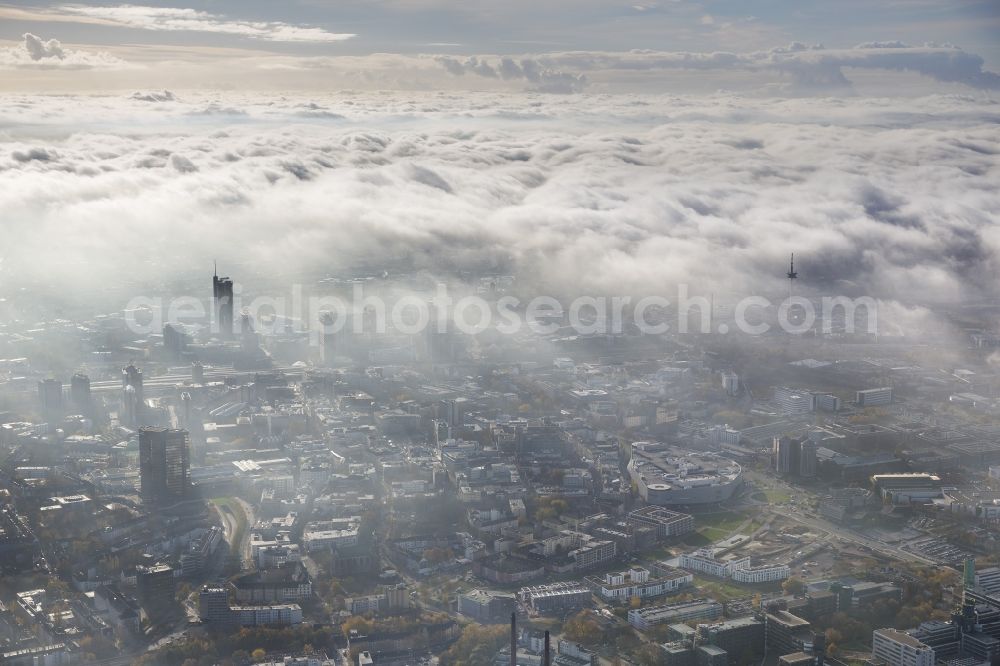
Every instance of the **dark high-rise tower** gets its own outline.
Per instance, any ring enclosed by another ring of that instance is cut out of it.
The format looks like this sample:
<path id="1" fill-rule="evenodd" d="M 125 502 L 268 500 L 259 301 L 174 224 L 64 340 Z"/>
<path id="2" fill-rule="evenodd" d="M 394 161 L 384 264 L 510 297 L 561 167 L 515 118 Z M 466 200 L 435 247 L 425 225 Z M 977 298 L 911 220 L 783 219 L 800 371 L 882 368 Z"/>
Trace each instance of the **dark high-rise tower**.
<path id="1" fill-rule="evenodd" d="M 216 271 L 213 277 L 213 323 L 221 336 L 227 338 L 232 336 L 233 332 L 234 317 L 233 281 L 227 277 L 219 277 Z"/>
<path id="2" fill-rule="evenodd" d="M 143 372 L 131 363 L 122 370 L 122 398 L 120 422 L 129 427 L 136 428 L 144 425 L 145 407 L 143 387 Z"/>
<path id="3" fill-rule="evenodd" d="M 258 336 L 255 331 L 252 318 L 249 313 L 243 313 L 241 316 L 240 332 L 241 346 L 244 352 L 252 354 L 258 351 L 260 345 Z"/>
<path id="4" fill-rule="evenodd" d="M 797 475 L 801 466 L 801 458 L 802 440 L 786 436 L 773 438 L 772 452 L 774 461 L 774 468 L 777 473 L 783 475 Z"/>
<path id="5" fill-rule="evenodd" d="M 160 619 L 169 613 L 174 601 L 176 585 L 173 568 L 163 563 L 151 566 L 140 565 L 136 567 L 137 598 L 146 614 L 154 619 Z"/>
<path id="6" fill-rule="evenodd" d="M 322 312 L 319 316 L 320 353 L 323 364 L 327 366 L 333 365 L 338 351 L 337 346 L 337 314 L 330 312 Z M 344 326 L 341 321 L 341 328 Z"/>
<path id="7" fill-rule="evenodd" d="M 122 370 L 122 382 L 123 388 L 127 386 L 132 386 L 141 395 L 143 387 L 143 375 L 142 370 L 136 367 L 133 362 L 131 363 Z"/>
<path id="8" fill-rule="evenodd" d="M 516 614 L 511 612 L 510 627 L 510 666 L 517 666 L 516 659 L 517 661 L 517 641 L 516 618 Z"/>
<path id="9" fill-rule="evenodd" d="M 139 445 L 141 496 L 145 504 L 156 506 L 167 506 L 185 500 L 188 496 L 189 484 L 189 452 L 187 431 L 183 430 L 160 428 L 141 428 L 139 435 Z"/>
<path id="10" fill-rule="evenodd" d="M 49 378 L 38 382 L 39 399 L 42 411 L 46 418 L 57 418 L 61 416 L 63 408 L 62 392 L 63 386 L 59 380 L 53 378 Z"/>
<path id="11" fill-rule="evenodd" d="M 425 361 L 432 363 L 452 362 L 456 359 L 456 342 L 450 317 L 451 313 L 439 309 L 437 304 L 432 300 L 428 305 L 429 319 L 425 330 L 424 347 Z"/>
<path id="12" fill-rule="evenodd" d="M 193 424 L 194 410 L 192 403 L 192 397 L 190 392 L 184 391 L 180 393 L 180 407 L 178 415 L 179 424 L 189 430 Z"/>
<path id="13" fill-rule="evenodd" d="M 186 348 L 188 336 L 179 325 L 173 324 L 165 324 L 163 327 L 163 345 L 166 352 L 175 359 L 179 359 L 182 355 Z"/>
<path id="14" fill-rule="evenodd" d="M 86 374 L 80 373 L 76 373 L 71 377 L 70 395 L 73 406 L 83 414 L 88 414 L 92 406 L 90 380 Z"/>

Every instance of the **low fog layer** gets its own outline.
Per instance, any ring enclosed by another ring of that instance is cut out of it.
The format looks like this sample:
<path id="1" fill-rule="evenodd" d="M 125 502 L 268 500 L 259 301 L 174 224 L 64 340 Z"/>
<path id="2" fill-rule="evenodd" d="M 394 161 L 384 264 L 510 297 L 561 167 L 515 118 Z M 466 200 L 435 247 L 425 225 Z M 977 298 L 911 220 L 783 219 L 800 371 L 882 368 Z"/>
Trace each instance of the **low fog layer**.
<path id="1" fill-rule="evenodd" d="M 143 284 L 208 273 L 214 260 L 260 275 L 321 274 L 388 262 L 447 275 L 459 271 L 511 271 L 553 293 L 649 293 L 679 282 L 736 293 L 781 290 L 789 253 L 795 251 L 803 288 L 832 293 L 843 290 L 915 303 L 995 295 L 999 248 L 1000 106 L 981 94 L 903 100 L 847 98 L 765 100 L 722 94 L 713 97 L 368 93 L 302 97 L 143 91 L 134 95 L 92 96 L 5 95 L 0 103 L 0 206 L 4 222 L 0 291 L 9 298 L 21 288 L 88 294 L 110 284 Z"/>

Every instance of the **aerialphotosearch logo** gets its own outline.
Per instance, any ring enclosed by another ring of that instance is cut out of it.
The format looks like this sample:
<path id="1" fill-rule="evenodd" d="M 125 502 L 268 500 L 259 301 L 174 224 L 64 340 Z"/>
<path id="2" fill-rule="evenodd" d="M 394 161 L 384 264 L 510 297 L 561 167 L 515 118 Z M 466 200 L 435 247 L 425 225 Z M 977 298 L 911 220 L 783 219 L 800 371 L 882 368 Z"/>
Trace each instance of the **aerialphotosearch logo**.
<path id="1" fill-rule="evenodd" d="M 232 302 L 222 299 L 204 300 L 190 296 L 170 298 L 135 296 L 125 308 L 126 325 L 139 336 L 162 332 L 165 323 L 205 329 L 214 337 L 231 333 L 221 330 L 220 321 L 233 321 L 233 334 L 242 334 L 248 324 L 254 332 L 262 335 L 293 334 L 309 335 L 311 345 L 320 345 L 323 337 L 342 333 L 357 335 L 418 335 L 430 332 L 476 335 L 491 330 L 507 336 L 528 332 L 544 336 L 558 334 L 588 336 L 632 334 L 655 335 L 679 333 L 764 335 L 776 329 L 795 335 L 817 330 L 825 334 L 837 332 L 877 334 L 878 302 L 870 297 L 825 296 L 814 299 L 793 295 L 776 302 L 762 295 L 745 296 L 725 308 L 728 316 L 722 321 L 710 297 L 691 294 L 688 284 L 678 284 L 673 300 L 660 294 L 643 296 L 578 296 L 566 302 L 552 296 L 540 295 L 527 299 L 508 294 L 488 298 L 472 293 L 454 297 L 442 283 L 433 294 L 409 292 L 390 297 L 365 293 L 363 283 L 354 285 L 350 300 L 333 295 L 305 296 L 302 285 L 292 285 L 289 295 L 257 296 L 244 303 L 240 286 L 234 285 Z"/>

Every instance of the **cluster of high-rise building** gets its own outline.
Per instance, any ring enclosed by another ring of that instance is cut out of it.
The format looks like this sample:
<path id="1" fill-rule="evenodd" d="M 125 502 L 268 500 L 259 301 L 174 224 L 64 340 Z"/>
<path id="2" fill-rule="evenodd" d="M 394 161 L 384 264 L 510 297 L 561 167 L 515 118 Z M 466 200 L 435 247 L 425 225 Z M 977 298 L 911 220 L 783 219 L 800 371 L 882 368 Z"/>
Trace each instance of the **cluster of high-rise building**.
<path id="1" fill-rule="evenodd" d="M 901 587 L 882 580 L 898 558 L 940 562 L 944 567 L 996 543 L 1000 457 L 996 429 L 960 410 L 982 411 L 992 384 L 969 369 L 929 378 L 917 368 L 825 340 L 791 363 L 765 366 L 693 338 L 667 353 L 628 337 L 544 336 L 544 353 L 534 337 L 474 341 L 451 327 L 416 335 L 376 332 L 371 308 L 319 317 L 325 328 L 317 337 L 280 315 L 259 323 L 239 310 L 234 280 L 214 274 L 211 311 L 204 323 L 166 322 L 160 334 L 124 335 L 107 319 L 94 323 L 89 355 L 68 386 L 22 361 L 0 359 L 0 378 L 30 377 L 18 408 L 0 412 L 0 490 L 0 565 L 7 571 L 67 578 L 71 591 L 63 595 L 26 588 L 12 604 L 46 626 L 46 644 L 3 643 L 19 660 L 74 653 L 72 636 L 119 632 L 123 649 L 145 645 L 178 625 L 187 609 L 212 631 L 235 632 L 241 627 L 319 625 L 339 648 L 323 661 L 390 664 L 445 651 L 467 623 L 570 621 L 578 613 L 607 633 L 635 630 L 666 664 L 736 666 L 764 659 L 781 664 L 839 665 L 816 628 L 836 613 L 863 617 L 872 606 L 903 603 Z M 895 665 L 992 658 L 997 631 L 994 602 L 1000 576 L 981 568 L 959 614 L 901 630 L 880 628 L 871 635 L 874 659 Z M 486 658 L 540 664 L 545 651 L 528 625 L 514 645 Z M 867 580 L 837 580 L 831 571 L 840 553 L 866 567 L 868 557 L 882 559 Z M 557 666 L 594 664 L 595 649 L 561 640 L 551 658 Z M 864 520 L 899 539 L 883 543 L 853 530 Z M 964 534 L 938 538 L 948 520 L 962 523 Z M 724 602 L 712 590 L 745 590 L 745 597 Z M 339 623 L 359 615 L 366 619 L 344 636 Z M 851 358 L 813 359 L 831 348 Z M 290 647 L 288 664 L 308 658 Z"/>
<path id="2" fill-rule="evenodd" d="M 793 437 L 783 436 L 774 438 L 772 450 L 775 471 L 781 475 L 798 477 L 808 479 L 816 476 L 818 460 L 816 443 L 807 437 Z"/>

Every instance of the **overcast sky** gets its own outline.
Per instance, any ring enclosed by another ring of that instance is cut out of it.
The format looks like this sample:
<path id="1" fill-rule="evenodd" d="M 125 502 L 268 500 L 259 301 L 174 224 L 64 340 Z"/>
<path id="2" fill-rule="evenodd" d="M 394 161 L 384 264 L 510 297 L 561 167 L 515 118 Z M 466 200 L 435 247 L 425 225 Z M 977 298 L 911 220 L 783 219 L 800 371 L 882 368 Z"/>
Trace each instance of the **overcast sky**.
<path id="1" fill-rule="evenodd" d="M 539 89 L 553 92 L 606 91 L 712 91 L 718 88 L 806 93 L 846 90 L 865 93 L 867 84 L 884 92 L 887 80 L 902 92 L 925 92 L 939 85 L 995 89 L 1000 68 L 1000 3 L 996 0 L 840 0 L 822 3 L 796 0 L 506 0 L 502 2 L 473 0 L 152 0 L 132 5 L 86 2 L 25 1 L 0 5 L 0 86 L 7 89 L 47 91 L 126 88 L 139 86 L 261 88 L 432 88 Z"/>

